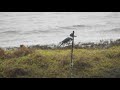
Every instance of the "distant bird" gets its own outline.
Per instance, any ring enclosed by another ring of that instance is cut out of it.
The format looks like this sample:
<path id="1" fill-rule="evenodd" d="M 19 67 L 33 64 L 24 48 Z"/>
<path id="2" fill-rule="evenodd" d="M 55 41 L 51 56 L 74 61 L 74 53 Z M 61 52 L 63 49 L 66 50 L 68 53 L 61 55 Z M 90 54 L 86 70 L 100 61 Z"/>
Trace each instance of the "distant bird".
<path id="1" fill-rule="evenodd" d="M 70 36 L 72 37 L 76 37 L 78 37 L 74 35 L 74 36 L 73 35 L 73 33 L 71 33 Z"/>
<path id="2" fill-rule="evenodd" d="M 73 40 L 73 39 L 69 37 L 68 37 L 65 39 L 61 42 L 60 41 L 60 46 L 64 44 L 66 44 L 71 43 L 69 42 Z"/>

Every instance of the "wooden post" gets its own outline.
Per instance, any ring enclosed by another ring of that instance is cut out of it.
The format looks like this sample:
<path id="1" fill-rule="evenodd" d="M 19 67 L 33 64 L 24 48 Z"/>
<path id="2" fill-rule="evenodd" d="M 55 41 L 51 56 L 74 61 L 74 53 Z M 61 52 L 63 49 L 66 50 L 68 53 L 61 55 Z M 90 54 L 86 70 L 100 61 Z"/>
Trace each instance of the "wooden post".
<path id="1" fill-rule="evenodd" d="M 71 79 L 73 76 L 73 54 L 74 42 L 74 30 L 73 33 L 73 37 L 71 38 L 73 38 L 72 42 L 71 51 Z"/>

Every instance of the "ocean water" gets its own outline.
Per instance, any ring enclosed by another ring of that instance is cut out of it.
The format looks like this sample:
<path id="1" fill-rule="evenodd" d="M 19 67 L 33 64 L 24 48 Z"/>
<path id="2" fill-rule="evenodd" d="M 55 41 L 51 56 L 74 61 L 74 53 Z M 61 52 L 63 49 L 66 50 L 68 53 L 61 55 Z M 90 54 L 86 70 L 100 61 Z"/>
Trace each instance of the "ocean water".
<path id="1" fill-rule="evenodd" d="M 29 45 L 33 45 L 40 44 L 38 45 L 51 44 L 57 44 L 67 37 L 69 37 L 69 35 L 74 29 L 76 37 L 75 39 L 75 43 L 82 42 L 99 42 L 99 40 L 103 40 L 118 39 L 120 38 L 120 12 L 0 12 L 0 47 L 10 47 L 19 46 L 20 44 Z"/>

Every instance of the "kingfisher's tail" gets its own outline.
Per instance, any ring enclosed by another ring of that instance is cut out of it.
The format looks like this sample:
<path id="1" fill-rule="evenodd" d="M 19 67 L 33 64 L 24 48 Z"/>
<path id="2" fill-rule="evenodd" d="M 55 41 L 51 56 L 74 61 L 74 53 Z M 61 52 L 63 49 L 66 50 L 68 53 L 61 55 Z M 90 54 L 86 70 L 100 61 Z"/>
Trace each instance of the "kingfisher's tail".
<path id="1" fill-rule="evenodd" d="M 60 48 L 63 43 L 61 42 L 58 44 L 58 45 Z"/>

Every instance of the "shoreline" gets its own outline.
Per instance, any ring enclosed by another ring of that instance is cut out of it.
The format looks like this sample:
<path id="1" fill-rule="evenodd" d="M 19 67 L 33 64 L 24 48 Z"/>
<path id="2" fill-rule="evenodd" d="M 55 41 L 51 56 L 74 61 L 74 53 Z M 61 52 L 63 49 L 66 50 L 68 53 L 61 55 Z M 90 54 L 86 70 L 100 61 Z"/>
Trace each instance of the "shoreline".
<path id="1" fill-rule="evenodd" d="M 74 47 L 77 48 L 106 48 L 117 45 L 120 45 L 120 39 L 113 40 L 111 39 L 109 40 L 101 40 L 98 42 L 85 42 L 87 43 L 83 42 L 79 42 L 74 44 Z M 54 43 L 50 44 L 46 44 L 42 45 L 42 44 L 31 45 L 27 45 L 21 44 L 22 45 L 23 45 L 28 48 L 36 48 L 39 49 L 37 48 L 44 49 L 59 49 L 64 48 L 62 49 L 66 48 L 70 48 L 71 46 L 72 45 L 68 45 L 60 47 L 59 48 L 59 44 L 55 44 Z M 16 49 L 20 48 L 20 45 L 18 46 L 14 46 L 4 47 L 0 47 L 1 48 L 7 50 Z"/>

